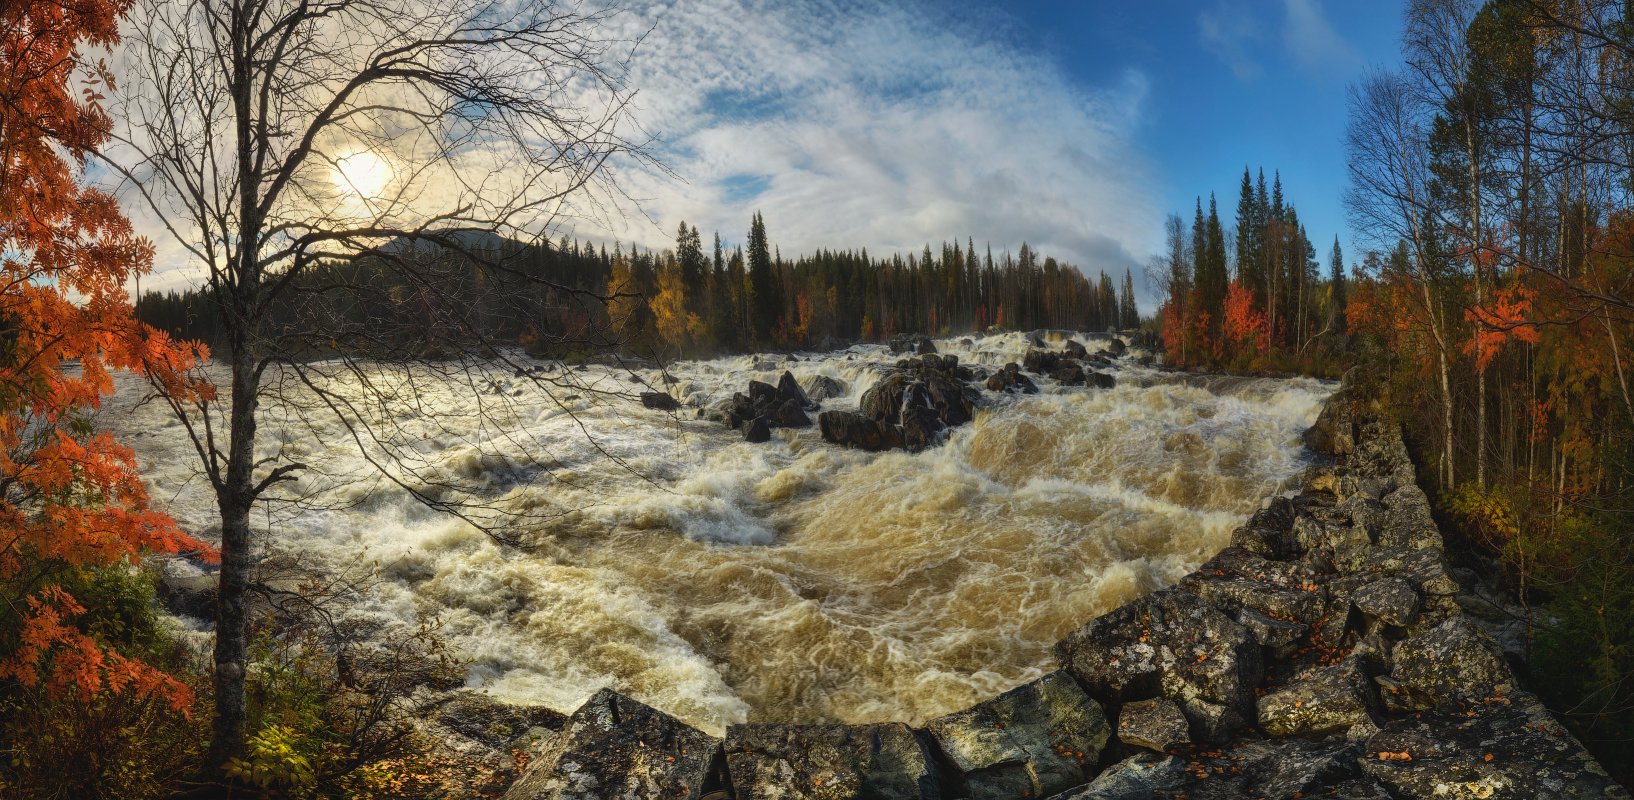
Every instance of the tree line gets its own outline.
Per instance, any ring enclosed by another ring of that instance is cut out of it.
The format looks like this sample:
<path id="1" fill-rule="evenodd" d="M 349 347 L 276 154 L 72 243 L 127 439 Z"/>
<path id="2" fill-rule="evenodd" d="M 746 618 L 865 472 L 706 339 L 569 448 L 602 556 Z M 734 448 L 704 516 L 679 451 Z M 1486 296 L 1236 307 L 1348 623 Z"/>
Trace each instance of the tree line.
<path id="1" fill-rule="evenodd" d="M 905 255 L 871 256 L 867 249 L 821 250 L 787 260 L 770 240 L 762 214 L 756 213 L 743 245 L 726 248 L 717 232 L 707 250 L 698 228 L 680 223 L 673 247 L 661 251 L 562 239 L 528 244 L 495 237 L 466 237 L 455 246 L 405 243 L 384 253 L 316 265 L 273 310 L 269 326 L 325 332 L 334 345 L 419 357 L 450 337 L 477 340 L 494 347 L 522 345 L 541 355 L 569 355 L 617 345 L 674 357 L 760 349 L 829 349 L 910 332 L 939 335 L 991 329 L 1067 328 L 1096 331 L 1138 328 L 1140 321 L 1131 271 L 1126 269 L 1120 284 L 1103 271 L 1093 280 L 1079 268 L 1022 244 L 1017 253 L 994 254 L 990 244 L 978 252 L 972 237 Z M 182 337 L 213 343 L 222 333 L 210 287 L 143 295 L 135 307 L 140 320 Z M 400 267 L 403 261 L 415 264 L 411 279 Z M 344 294 L 325 290 L 338 284 L 349 288 Z"/>
<path id="2" fill-rule="evenodd" d="M 1326 373 L 1335 369 L 1346 346 L 1346 269 L 1337 236 L 1326 272 L 1294 205 L 1285 199 L 1280 174 L 1276 172 L 1268 189 L 1263 167 L 1256 175 L 1244 167 L 1234 226 L 1228 231 L 1221 222 L 1217 200 L 1211 192 L 1205 213 L 1201 196 L 1197 198 L 1189 230 L 1180 215 L 1170 214 L 1165 223 L 1165 252 L 1149 269 L 1164 293 L 1156 321 L 1169 363 L 1184 367 L 1232 369 L 1238 371 L 1283 371 L 1296 369 Z"/>

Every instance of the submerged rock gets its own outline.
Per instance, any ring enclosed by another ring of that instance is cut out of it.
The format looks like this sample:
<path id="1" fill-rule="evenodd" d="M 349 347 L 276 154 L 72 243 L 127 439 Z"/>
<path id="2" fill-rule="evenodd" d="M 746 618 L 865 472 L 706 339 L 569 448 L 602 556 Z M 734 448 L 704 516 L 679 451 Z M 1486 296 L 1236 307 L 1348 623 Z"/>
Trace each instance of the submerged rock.
<path id="1" fill-rule="evenodd" d="M 640 399 L 643 406 L 650 409 L 670 411 L 679 409 L 681 405 L 677 399 L 665 392 L 641 392 Z"/>
<path id="2" fill-rule="evenodd" d="M 720 741 L 654 709 L 604 688 L 572 715 L 564 728 L 531 763 L 521 778 L 505 794 L 503 800 L 601 800 L 614 797 L 636 800 L 699 796 L 712 787 L 711 770 L 721 749 Z"/>
<path id="3" fill-rule="evenodd" d="M 809 400 L 818 405 L 823 401 L 844 396 L 847 392 L 847 388 L 844 383 L 834 378 L 821 374 L 811 376 L 803 387 Z"/>
<path id="4" fill-rule="evenodd" d="M 968 709 L 930 721 L 924 727 L 962 775 L 968 797 L 1041 797 L 1084 783 L 1109 740 L 1110 728 L 1100 706 L 1086 695 L 1065 672 L 1056 672 Z"/>
<path id="5" fill-rule="evenodd" d="M 891 723 L 867 725 L 817 724 L 813 725 L 761 724 L 729 726 L 724 749 L 732 787 L 737 798 L 781 798 L 785 800 L 843 800 L 849 798 L 875 798 L 879 800 L 939 800 L 942 796 L 931 753 L 905 724 Z"/>

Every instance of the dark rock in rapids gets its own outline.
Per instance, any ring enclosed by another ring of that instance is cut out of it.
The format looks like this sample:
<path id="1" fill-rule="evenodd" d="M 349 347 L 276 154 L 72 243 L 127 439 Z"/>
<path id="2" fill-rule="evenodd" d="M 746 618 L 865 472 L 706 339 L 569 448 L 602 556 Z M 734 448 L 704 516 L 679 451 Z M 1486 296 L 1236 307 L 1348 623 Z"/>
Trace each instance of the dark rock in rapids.
<path id="1" fill-rule="evenodd" d="M 563 731 L 533 760 L 524 774 L 505 794 L 503 800 L 602 800 L 613 797 L 637 800 L 700 796 L 711 787 L 711 771 L 721 747 L 720 741 L 647 706 L 603 688 L 570 717 Z"/>
<path id="2" fill-rule="evenodd" d="M 1080 360 L 1087 358 L 1088 354 L 1087 349 L 1081 343 L 1076 340 L 1068 340 L 1063 347 L 1063 354 L 1067 359 Z"/>
<path id="3" fill-rule="evenodd" d="M 901 361 L 894 370 L 863 393 L 859 414 L 882 425 L 878 441 L 916 451 L 934 445 L 946 429 L 973 420 L 980 394 L 967 383 L 975 378 L 972 369 L 959 365 L 956 355 L 927 355 Z M 826 441 L 873 449 L 876 438 L 871 431 L 847 417 L 836 416 L 823 430 Z"/>
<path id="4" fill-rule="evenodd" d="M 1076 363 L 1063 363 L 1063 365 L 1054 371 L 1050 376 L 1060 384 L 1065 386 L 1082 385 L 1086 384 L 1086 375 L 1082 367 Z"/>
<path id="5" fill-rule="evenodd" d="M 801 408 L 805 410 L 816 410 L 818 406 L 807 395 L 791 372 L 785 371 L 781 376 L 776 388 L 778 397 L 784 402 L 793 401 Z"/>
<path id="6" fill-rule="evenodd" d="M 894 427 L 859 413 L 847 411 L 825 411 L 818 416 L 818 423 L 821 436 L 826 441 L 870 451 L 882 451 L 897 446 L 899 436 Z"/>
<path id="7" fill-rule="evenodd" d="M 665 392 L 641 392 L 640 399 L 644 407 L 657 410 L 671 411 L 679 409 L 681 405 L 677 399 Z"/>
<path id="8" fill-rule="evenodd" d="M 1062 359 L 1061 354 L 1047 350 L 1037 349 L 1030 349 L 1024 355 L 1022 365 L 1028 372 L 1039 375 L 1050 375 L 1060 368 Z"/>
<path id="9" fill-rule="evenodd" d="M 817 403 L 839 397 L 843 397 L 847 392 L 847 388 L 844 383 L 834 378 L 823 375 L 813 375 L 805 384 L 804 389 L 807 396 L 813 403 Z"/>
<path id="10" fill-rule="evenodd" d="M 765 417 L 761 416 L 750 420 L 745 428 L 745 441 L 752 443 L 763 443 L 771 439 L 769 420 Z"/>
<path id="11" fill-rule="evenodd" d="M 965 797 L 1041 797 L 1082 784 L 1091 775 L 1111 732 L 1101 707 L 1086 695 L 1067 673 L 1056 672 L 965 710 L 930 721 L 924 727 L 963 777 Z"/>
<path id="12" fill-rule="evenodd" d="M 1009 393 L 1019 392 L 1029 394 L 1036 394 L 1039 390 L 1035 383 L 1020 371 L 1020 366 L 1011 361 L 1001 369 L 987 378 L 986 387 L 993 392 L 1001 391 Z"/>
<path id="13" fill-rule="evenodd" d="M 781 798 L 785 800 L 843 800 L 849 798 L 887 800 L 938 800 L 943 797 L 933 755 L 914 732 L 901 723 L 862 725 L 819 724 L 807 725 L 775 724 L 732 725 L 727 730 L 725 753 L 732 786 L 737 798 Z"/>
<path id="14" fill-rule="evenodd" d="M 790 428 L 809 427 L 812 423 L 801 403 L 793 399 L 786 399 L 778 409 L 764 418 L 768 426 Z"/>

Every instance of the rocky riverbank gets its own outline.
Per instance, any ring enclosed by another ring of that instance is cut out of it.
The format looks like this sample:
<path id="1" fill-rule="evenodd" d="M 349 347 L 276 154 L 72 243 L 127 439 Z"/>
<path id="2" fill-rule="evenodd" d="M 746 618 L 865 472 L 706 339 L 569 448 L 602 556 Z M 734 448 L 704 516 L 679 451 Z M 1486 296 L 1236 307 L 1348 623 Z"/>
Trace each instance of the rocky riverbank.
<path id="1" fill-rule="evenodd" d="M 1057 644 L 1060 670 L 985 702 L 914 728 L 903 724 L 735 724 L 718 740 L 612 691 L 601 691 L 538 746 L 529 768 L 504 796 L 508 799 L 693 797 L 782 798 L 959 798 L 1042 797 L 1077 800 L 1162 797 L 1369 798 L 1628 798 L 1581 746 L 1516 679 L 1496 644 L 1460 612 L 1460 585 L 1449 575 L 1435 525 L 1396 426 L 1381 417 L 1349 386 L 1331 398 L 1306 441 L 1332 462 L 1307 471 L 1294 492 L 1273 498 L 1232 536 L 1232 545 L 1173 587 L 1148 595 L 1086 624 Z"/>

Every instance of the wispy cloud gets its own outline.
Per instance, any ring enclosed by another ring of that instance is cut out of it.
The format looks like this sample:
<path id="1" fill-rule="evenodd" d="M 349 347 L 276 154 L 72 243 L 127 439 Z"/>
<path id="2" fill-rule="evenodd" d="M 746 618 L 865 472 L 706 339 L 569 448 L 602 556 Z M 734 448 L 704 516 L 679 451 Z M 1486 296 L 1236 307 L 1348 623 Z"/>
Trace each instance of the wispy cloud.
<path id="1" fill-rule="evenodd" d="M 1284 0 L 1285 15 L 1283 33 L 1286 47 L 1297 62 L 1307 70 L 1326 74 L 1353 75 L 1362 64 L 1362 58 L 1353 46 L 1335 31 L 1327 19 L 1318 0 Z"/>
<path id="2" fill-rule="evenodd" d="M 1261 66 L 1250 54 L 1255 48 L 1261 27 L 1259 21 L 1239 4 L 1221 2 L 1211 9 L 1207 9 L 1199 13 L 1197 19 L 1200 40 L 1203 47 L 1230 68 L 1237 79 L 1245 81 L 1257 78 L 1262 72 Z"/>
<path id="3" fill-rule="evenodd" d="M 633 30 L 653 28 L 632 65 L 645 125 L 663 137 L 661 155 L 683 181 L 644 172 L 627 173 L 625 181 L 651 219 L 616 220 L 611 231 L 580 231 L 662 248 L 682 218 L 733 243 L 745 235 L 752 212 L 762 210 L 773 238 L 786 254 L 823 247 L 868 247 L 872 251 L 916 251 L 926 244 L 968 235 L 1001 249 L 1025 241 L 1091 271 L 1136 266 L 1155 243 L 1146 240 L 1157 213 L 1154 188 L 1136 141 L 1148 87 L 1143 75 L 1131 71 L 1109 85 L 1085 88 L 1069 81 L 1052 62 L 969 27 L 950 26 L 938 8 L 825 0 L 773 4 L 742 0 L 676 0 L 649 5 L 626 20 Z"/>

